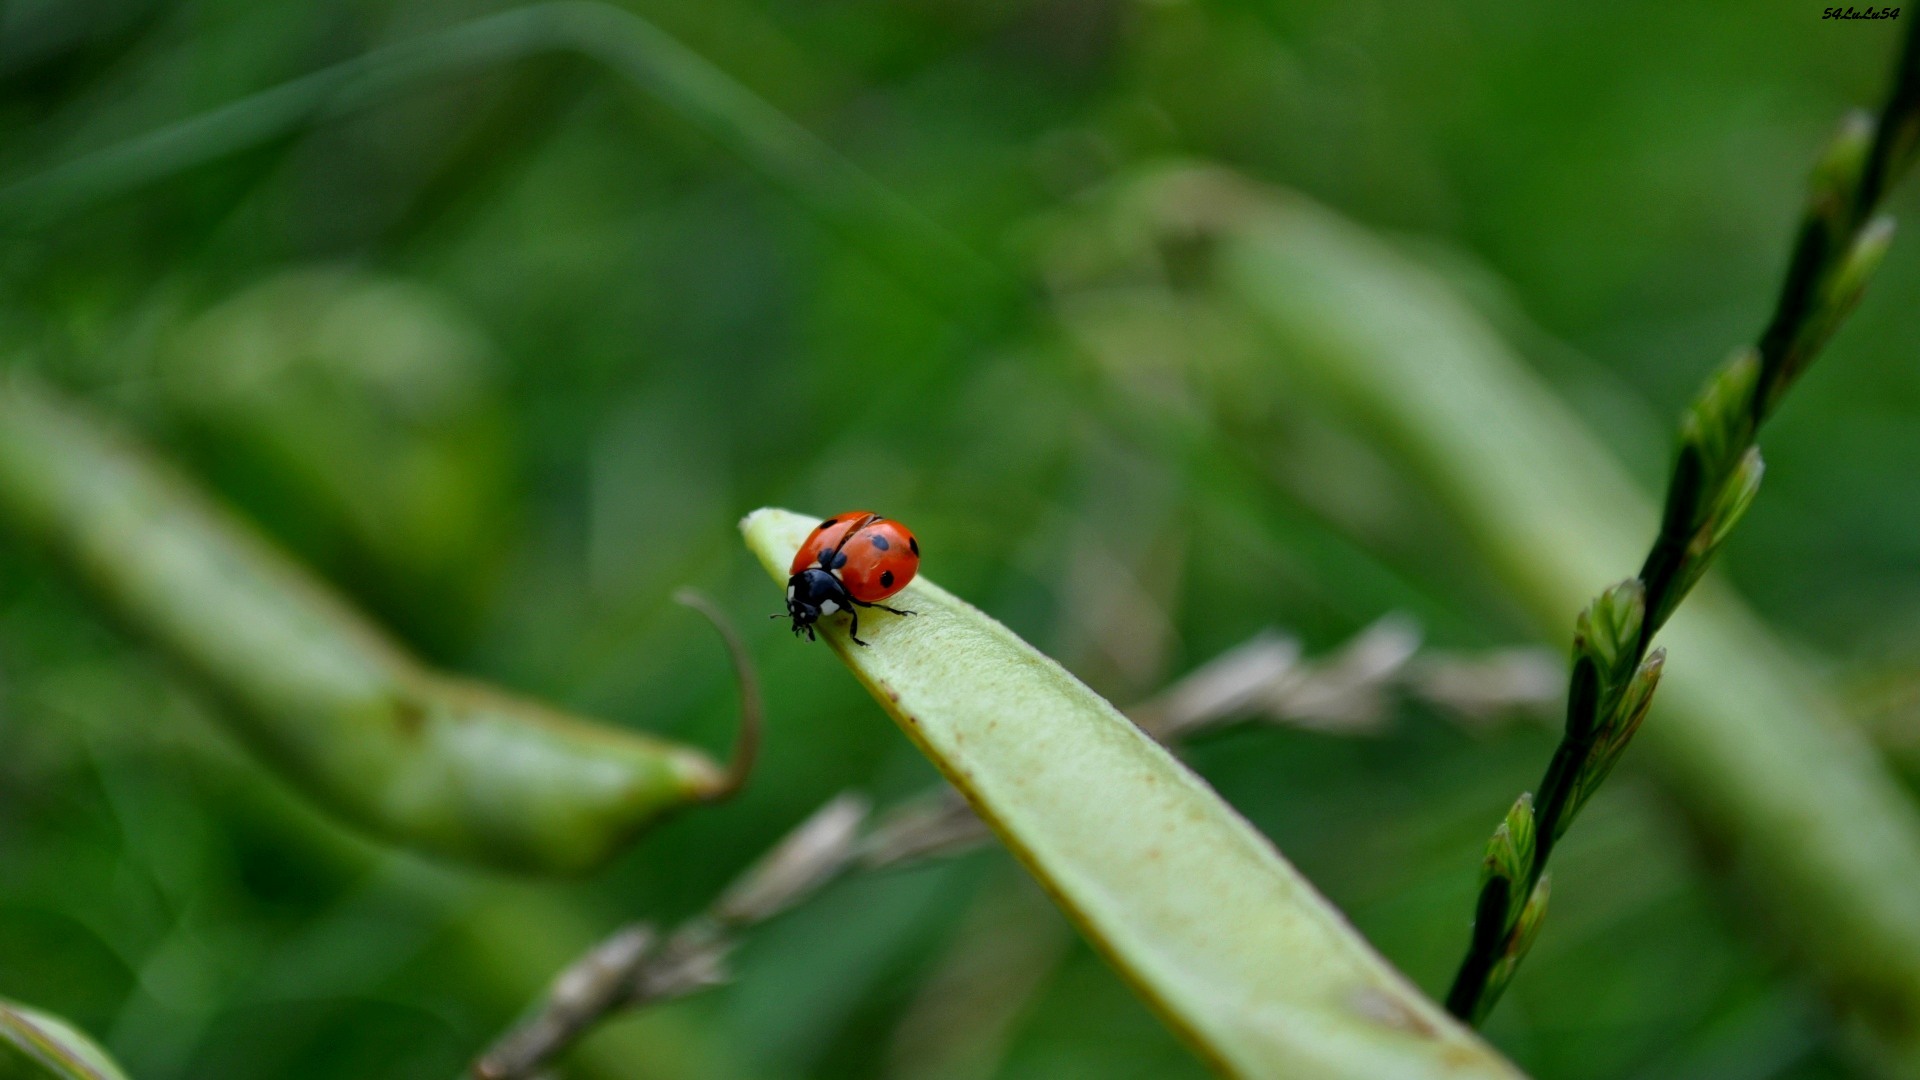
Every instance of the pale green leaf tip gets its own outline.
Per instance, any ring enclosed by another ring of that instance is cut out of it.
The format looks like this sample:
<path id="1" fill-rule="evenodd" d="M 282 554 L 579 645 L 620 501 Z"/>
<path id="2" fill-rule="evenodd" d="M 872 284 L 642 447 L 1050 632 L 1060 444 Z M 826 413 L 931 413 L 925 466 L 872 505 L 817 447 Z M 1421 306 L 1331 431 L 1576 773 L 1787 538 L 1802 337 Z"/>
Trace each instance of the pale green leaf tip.
<path id="1" fill-rule="evenodd" d="M 1496 828 L 1488 846 L 1483 879 L 1494 876 L 1517 882 L 1525 879 L 1532 863 L 1536 842 L 1536 822 L 1531 792 L 1523 792 Z"/>
<path id="2" fill-rule="evenodd" d="M 1629 578 L 1620 582 L 1598 596 L 1579 616 L 1576 623 L 1576 650 L 1592 657 L 1605 686 L 1617 679 L 1620 659 L 1632 654 L 1645 618 L 1645 586 L 1638 578 Z"/>
<path id="3" fill-rule="evenodd" d="M 126 1075 L 103 1049 L 86 1035 L 62 1019 L 10 1002 L 0 1000 L 0 1077 L 22 1080 L 127 1080 Z"/>
<path id="4" fill-rule="evenodd" d="M 785 569 L 791 558 L 791 554 L 804 539 L 804 533 L 790 545 L 786 544 L 794 530 L 794 525 L 788 519 L 799 519 L 799 515 L 787 511 L 770 508 L 761 508 L 746 515 L 739 523 L 739 527 L 750 549 L 759 559 L 762 564 L 776 579 L 786 577 Z"/>
<path id="5" fill-rule="evenodd" d="M 1682 416 L 1682 441 L 1696 449 L 1702 469 L 1709 478 L 1717 477 L 1730 466 L 1729 458 L 1740 450 L 1751 438 L 1754 394 L 1758 391 L 1761 363 L 1758 351 L 1750 346 L 1738 351 L 1710 378 L 1699 396 Z"/>
<path id="6" fill-rule="evenodd" d="M 1543 924 L 1551 892 L 1551 873 L 1541 876 L 1519 915 L 1509 949 L 1510 955 L 1516 960 L 1522 958 L 1531 947 Z"/>
<path id="7" fill-rule="evenodd" d="M 1876 122 L 1872 114 L 1863 109 L 1854 109 L 1845 114 L 1837 131 L 1813 171 L 1810 185 L 1816 199 L 1843 199 L 1851 194 L 1870 148 L 1875 132 Z"/>
<path id="8" fill-rule="evenodd" d="M 1828 292 L 1830 302 L 1838 306 L 1849 306 L 1856 301 L 1889 250 L 1896 231 L 1896 221 L 1890 214 L 1880 214 L 1871 219 L 1860 229 L 1833 276 Z"/>

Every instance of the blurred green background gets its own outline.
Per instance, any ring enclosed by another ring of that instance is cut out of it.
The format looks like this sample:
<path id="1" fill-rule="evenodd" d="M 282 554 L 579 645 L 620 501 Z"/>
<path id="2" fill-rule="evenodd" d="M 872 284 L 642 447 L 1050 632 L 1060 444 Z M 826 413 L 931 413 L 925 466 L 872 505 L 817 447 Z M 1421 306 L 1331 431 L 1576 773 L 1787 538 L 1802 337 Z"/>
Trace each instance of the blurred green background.
<path id="1" fill-rule="evenodd" d="M 505 8 L 473 1 L 289 3 L 0 0 L 0 364 L 36 368 L 165 451 L 437 665 L 723 753 L 735 721 L 734 686 L 709 631 L 667 598 L 686 583 L 710 589 L 746 628 L 766 681 L 772 721 L 761 769 L 742 798 L 675 818 L 594 876 L 558 882 L 499 877 L 380 848 L 325 820 L 234 747 L 202 696 L 98 613 L 43 554 L 0 533 L 0 993 L 64 1015 L 99 1036 L 138 1078 L 450 1077 L 581 947 L 625 920 L 683 918 L 801 816 L 844 787 L 903 797 L 936 778 L 837 662 L 762 618 L 780 599 L 736 541 L 736 518 L 764 503 L 820 512 L 872 506 L 916 529 L 930 575 L 1000 618 L 1124 706 L 1270 625 L 1325 653 L 1389 610 L 1411 613 L 1437 650 L 1529 645 L 1527 623 L 1427 494 L 1299 389 L 1226 373 L 1207 402 L 1079 349 L 1057 316 L 1087 313 L 1049 273 L 1108 185 L 1169 159 L 1214 163 L 1315 198 L 1442 268 L 1653 491 L 1681 404 L 1768 312 L 1809 165 L 1845 107 L 1878 101 L 1894 24 L 1823 21 L 1809 2 L 1565 5 L 1066 0 L 660 0 L 628 5 L 845 156 L 878 184 L 820 190 L 715 138 L 696 101 L 657 93 L 576 52 L 527 45 L 443 78 L 405 79 L 180 169 L 154 148 L 39 184 L 50 169 L 334 64 Z M 611 1024 L 566 1066 L 577 1077 L 1179 1077 L 1202 1071 L 997 851 L 849 883 L 751 937 L 732 986 Z M 1555 912 L 1488 1036 L 1540 1078 L 1849 1076 L 1814 989 L 1661 789 L 1629 760 L 1556 861 Z M 1898 749 L 1920 743 L 1920 503 L 1912 481 L 1920 428 L 1920 245 L 1899 242 L 1864 305 L 1767 434 L 1768 486 L 1724 555 L 1720 572 Z M 1205 737 L 1190 757 L 1397 965 L 1438 994 L 1462 951 L 1484 833 L 1553 747 L 1539 724 L 1475 728 L 1408 700 L 1383 734 L 1361 738 L 1261 726 Z M 1221 344 L 1257 369 L 1260 341 Z"/>

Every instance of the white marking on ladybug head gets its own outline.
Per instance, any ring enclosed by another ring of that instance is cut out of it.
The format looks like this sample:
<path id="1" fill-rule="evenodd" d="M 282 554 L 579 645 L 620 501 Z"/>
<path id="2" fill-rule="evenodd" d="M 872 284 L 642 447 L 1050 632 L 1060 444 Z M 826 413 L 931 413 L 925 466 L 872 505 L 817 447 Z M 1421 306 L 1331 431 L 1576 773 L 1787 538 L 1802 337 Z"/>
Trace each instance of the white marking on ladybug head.
<path id="1" fill-rule="evenodd" d="M 820 607 L 821 615 L 826 616 L 831 615 L 840 610 L 836 601 L 830 599 L 824 601 Z"/>
<path id="2" fill-rule="evenodd" d="M 789 584 L 786 590 L 786 599 L 791 602 L 794 599 L 796 590 L 792 584 Z"/>

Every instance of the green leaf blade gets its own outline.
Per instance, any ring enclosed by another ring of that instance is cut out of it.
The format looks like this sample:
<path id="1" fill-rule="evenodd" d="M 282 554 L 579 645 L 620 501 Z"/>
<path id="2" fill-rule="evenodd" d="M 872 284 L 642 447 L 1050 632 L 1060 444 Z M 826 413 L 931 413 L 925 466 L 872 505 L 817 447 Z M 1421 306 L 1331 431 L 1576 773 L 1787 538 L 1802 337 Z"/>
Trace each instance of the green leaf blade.
<path id="1" fill-rule="evenodd" d="M 62 1019 L 0 999 L 0 1080 L 127 1080 L 126 1075 L 92 1039 Z"/>
<path id="2" fill-rule="evenodd" d="M 922 577 L 893 602 L 920 613 L 910 618 L 863 611 L 860 630 L 871 647 L 852 646 L 839 619 L 828 619 L 821 635 L 902 728 L 963 793 L 1089 938 L 1178 1032 L 1225 1074 L 1252 1077 L 1512 1077 L 1520 1074 L 1420 994 L 1380 958 L 1272 847 L 1198 778 L 1075 678 L 1001 625 Z M 749 545 L 776 581 L 785 581 L 789 559 L 819 518 L 770 509 L 754 512 L 741 525 Z"/>
<path id="3" fill-rule="evenodd" d="M 282 779 L 339 818 L 410 849 L 501 868 L 577 874 L 603 863 L 664 814 L 726 793 L 724 770 L 697 749 L 573 715 L 513 694 L 430 669 L 311 573 L 159 459 L 58 393 L 18 372 L 0 380 L 0 524 L 40 544 L 89 587 L 99 606 L 157 648 L 224 706 L 218 714 L 240 742 Z"/>
<path id="4" fill-rule="evenodd" d="M 1272 335 L 1274 357 L 1311 403 L 1338 407 L 1444 503 L 1494 573 L 1529 612 L 1540 633 L 1558 640 L 1594 582 L 1607 580 L 1642 552 L 1655 509 L 1580 420 L 1444 279 L 1365 232 L 1302 199 L 1238 185 L 1220 204 L 1246 208 L 1216 239 L 1214 268 L 1223 291 Z M 1639 740 L 1692 811 L 1738 842 L 1741 869 L 1753 875 L 1798 957 L 1836 985 L 1874 985 L 1877 1004 L 1837 1001 L 1876 1055 L 1920 1076 L 1920 1028 L 1905 1021 L 1920 1009 L 1920 821 L 1909 797 L 1831 691 L 1729 591 L 1708 581 L 1660 639 L 1682 663 L 1661 679 L 1662 715 L 1649 721 Z M 1193 174 L 1151 175 L 1128 192 L 1129 206 L 1157 207 Z"/>

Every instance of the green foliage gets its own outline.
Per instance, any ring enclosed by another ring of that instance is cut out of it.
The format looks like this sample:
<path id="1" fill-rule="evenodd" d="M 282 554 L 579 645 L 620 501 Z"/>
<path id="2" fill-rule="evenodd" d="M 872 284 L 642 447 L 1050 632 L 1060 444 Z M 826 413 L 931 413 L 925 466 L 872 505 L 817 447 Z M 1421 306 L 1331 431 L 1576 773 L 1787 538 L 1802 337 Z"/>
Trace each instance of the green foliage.
<path id="1" fill-rule="evenodd" d="M 1758 347 L 1735 357 L 1708 385 L 1682 419 L 1680 452 L 1668 485 L 1664 518 L 1638 577 L 1604 595 L 1578 619 L 1565 734 L 1539 787 L 1547 841 L 1538 847 L 1526 881 L 1542 880 L 1548 852 L 1616 761 L 1646 715 L 1664 659 L 1657 654 L 1641 664 L 1653 637 L 1695 585 L 1758 491 L 1765 468 L 1753 438 L 1760 423 L 1855 305 L 1892 239 L 1891 219 L 1871 215 L 1906 163 L 1886 148 L 1908 113 L 1920 109 L 1920 83 L 1909 77 L 1920 60 L 1920 24 L 1915 24 L 1896 66 L 1887 105 L 1870 129 L 1852 120 L 1815 170 L 1810 201 L 1784 293 Z M 1512 972 L 1494 979 L 1487 936 L 1476 933 L 1447 1000 L 1455 1015 L 1478 1023 Z"/>
<path id="2" fill-rule="evenodd" d="M 1507 988 L 1520 962 L 1530 950 L 1543 924 L 1550 893 L 1551 874 L 1543 874 L 1513 918 L 1486 978 L 1485 987 L 1475 1005 L 1470 1022 L 1477 1025 L 1483 1023 Z"/>
<path id="3" fill-rule="evenodd" d="M 1750 348 L 1740 351 L 1712 378 L 1683 415 L 1681 423 L 1682 454 L 1691 456 L 1690 469 L 1698 473 L 1698 486 L 1711 489 L 1730 473 L 1737 458 L 1750 447 L 1753 431 L 1754 396 L 1760 373 L 1759 351 Z M 1670 506 L 1683 505 L 1676 496 L 1670 495 Z M 1697 528 L 1698 522 L 1690 519 L 1683 525 Z"/>
<path id="4" fill-rule="evenodd" d="M 106 1053 L 87 1036 L 62 1020 L 14 1003 L 0 1001 L 0 1078 L 7 1080 L 125 1080 L 125 1075 Z"/>
<path id="5" fill-rule="evenodd" d="M 1585 661 L 1594 673 L 1601 692 L 1588 708 L 1569 716 L 1569 726 L 1585 732 L 1593 729 L 1596 718 L 1592 714 L 1617 697 L 1640 652 L 1639 644 L 1646 613 L 1645 589 L 1639 579 L 1628 579 L 1601 595 L 1577 617 L 1574 639 L 1575 662 Z"/>
<path id="6" fill-rule="evenodd" d="M 1357 18 L 1352 5 L 1105 5 L 653 0 L 611 7 L 201 0 L 4 4 L 0 38 L 0 364 L 30 367 L 156 450 L 427 664 L 718 752 L 737 725 L 736 687 L 708 631 L 668 598 L 697 584 L 741 624 L 763 672 L 773 726 L 754 784 L 726 809 L 676 814 L 589 879 L 533 886 L 365 843 L 240 752 L 212 698 L 9 529 L 0 558 L 0 988 L 96 1031 L 140 1080 L 393 1080 L 456 1075 L 568 961 L 621 922 L 698 912 L 797 820 L 848 787 L 886 803 L 937 779 L 851 679 L 765 618 L 779 595 L 730 539 L 741 511 L 759 504 L 880 507 L 920 532 L 932 574 L 1124 706 L 1274 625 L 1317 656 L 1392 609 L 1415 616 L 1429 648 L 1404 677 L 1508 681 L 1505 647 L 1567 643 L 1572 614 L 1641 557 L 1671 418 L 1706 360 L 1741 338 L 1786 249 L 1799 167 L 1841 106 L 1877 91 L 1886 46 L 1915 22 L 1817 24 L 1814 11 L 1735 4 L 1528 7 L 1464 0 Z M 1851 1076 L 1860 1040 L 1911 1010 L 1915 868 L 1900 798 L 1847 724 L 1848 688 L 1907 685 L 1920 531 L 1899 493 L 1913 470 L 1916 249 L 1904 243 L 1768 440 L 1768 493 L 1663 640 L 1676 659 L 1634 753 L 1554 862 L 1563 913 L 1487 1032 L 1540 1080 L 1712 1075 Z M 731 987 L 612 1025 L 558 1066 L 566 1080 L 1199 1077 L 1205 1072 L 1007 859 L 986 854 L 844 884 L 742 941 Z M 1377 738 L 1262 728 L 1204 736 L 1181 754 L 1399 967 L 1432 992 L 1452 974 L 1490 804 L 1535 783 L 1549 743 L 1527 722 L 1460 730 L 1445 713 L 1388 696 Z M 1282 194 L 1208 189 L 1157 220 L 1105 215 L 1066 252 L 1047 225 L 1158 174 L 1170 154 L 1308 194 L 1360 227 L 1286 232 L 1298 271 L 1249 318 L 1250 280 L 1208 277 L 1247 253 L 1217 226 Z M 457 398 L 415 396 L 428 350 L 473 343 Z M 297 350 L 277 376 L 234 386 L 249 346 Z M 1284 307 L 1336 355 L 1325 367 L 1267 315 Z M 1389 272 L 1358 273 L 1352 249 L 1395 236 Z M 1108 277 L 1068 272 L 1117 247 L 1146 254 Z M 1875 691 L 1875 717 L 1904 741 L 1907 699 Z M 1910 110 L 1879 145 L 1904 158 L 1920 133 Z M 1709 861 L 1678 832 L 1698 821 L 1725 843 Z M 1406 365 L 1367 360 L 1404 335 Z"/>
<path id="7" fill-rule="evenodd" d="M 1654 584 L 1655 605 L 1644 625 L 1648 637 L 1659 630 L 1712 562 L 1712 557 L 1757 492 L 1765 468 L 1754 442 L 1762 360 L 1758 349 L 1746 349 L 1735 355 L 1708 383 L 1682 417 L 1680 446 L 1657 539 L 1641 571 L 1641 578 Z"/>
<path id="8" fill-rule="evenodd" d="M 67 561 L 107 608 L 200 678 L 228 705 L 238 735 L 289 782 L 346 819 L 407 847 L 522 870 L 577 871 L 598 865 L 664 812 L 732 790 L 720 769 L 698 751 L 579 719 L 497 690 L 426 669 L 275 549 L 144 452 L 107 432 L 100 422 L 20 375 L 0 384 L 0 515 Z"/>
<path id="9" fill-rule="evenodd" d="M 1645 658 L 1627 681 L 1617 704 L 1607 712 L 1607 720 L 1596 728 L 1591 747 L 1575 776 L 1565 810 L 1555 825 L 1563 834 L 1570 823 L 1610 772 L 1646 717 L 1665 662 L 1665 649 L 1656 649 Z"/>
<path id="10" fill-rule="evenodd" d="M 912 617 L 870 612 L 861 629 L 868 647 L 853 645 L 837 619 L 821 627 L 824 639 L 899 726 L 971 803 L 1101 952 L 1205 1059 L 1235 1077 L 1519 1076 L 1515 1070 L 1464 1029 L 1453 1024 L 1373 952 L 1318 893 L 1224 801 L 1105 701 L 1000 624 L 922 576 L 897 596 Z M 791 558 L 821 517 L 762 508 L 741 522 L 748 545 L 776 582 L 785 583 Z M 1532 845 L 1531 814 L 1523 802 L 1512 843 Z"/>
<path id="11" fill-rule="evenodd" d="M 1527 892 L 1524 884 L 1530 874 L 1535 859 L 1536 827 L 1531 793 L 1522 793 L 1489 840 L 1481 878 L 1483 893 L 1488 885 L 1497 880 L 1502 882 L 1501 890 L 1508 898 L 1506 908 L 1498 913 L 1497 922 L 1501 925 L 1511 927 L 1520 914 Z"/>
<path id="12" fill-rule="evenodd" d="M 1211 237 L 1219 285 L 1270 333 L 1288 370 L 1369 428 L 1444 504 L 1491 570 L 1522 599 L 1541 634 L 1566 634 L 1565 611 L 1580 603 L 1581 589 L 1635 555 L 1637 523 L 1655 520 L 1648 506 L 1573 415 L 1547 393 L 1473 310 L 1426 267 L 1303 200 L 1263 199 L 1214 174 L 1174 173 L 1153 177 L 1127 192 L 1132 214 L 1176 216 L 1197 190 L 1237 209 Z M 1537 875 L 1561 830 L 1640 727 L 1656 684 L 1669 708 L 1646 730 L 1675 793 L 1717 823 L 1738 830 L 1746 870 L 1774 883 L 1785 922 L 1832 978 L 1867 978 L 1905 1003 L 1887 1013 L 1863 999 L 1842 1002 L 1873 1032 L 1877 1056 L 1909 1066 L 1920 1057 L 1913 1029 L 1889 1018 L 1920 1009 L 1920 896 L 1902 883 L 1920 876 L 1920 820 L 1897 781 L 1844 718 L 1841 707 L 1726 595 L 1697 597 L 1661 640 L 1672 656 L 1688 658 L 1668 671 L 1657 652 L 1629 666 L 1647 646 L 1656 586 L 1645 573 L 1648 618 L 1636 636 L 1624 619 L 1641 610 L 1632 586 L 1610 590 L 1592 606 L 1570 679 L 1567 726 L 1535 794 Z M 1515 940 L 1502 918 L 1518 888 L 1489 883 L 1504 895 L 1479 897 L 1476 927 L 1448 999 L 1457 1016 L 1474 1016 L 1497 963 Z M 1751 493 L 1758 457 L 1726 455 L 1736 465 L 1717 489 L 1694 484 L 1693 507 L 1723 496 L 1718 515 L 1666 515 L 1689 526 L 1701 521 L 1708 542 Z M 1601 678 L 1631 673 L 1611 703 Z M 1688 548 L 1682 543 L 1667 566 L 1679 567 Z"/>

